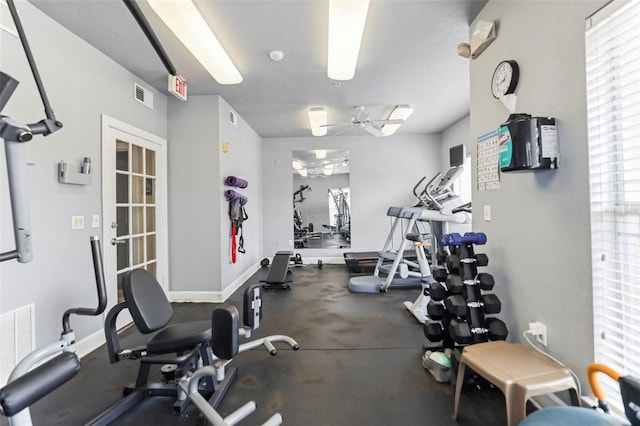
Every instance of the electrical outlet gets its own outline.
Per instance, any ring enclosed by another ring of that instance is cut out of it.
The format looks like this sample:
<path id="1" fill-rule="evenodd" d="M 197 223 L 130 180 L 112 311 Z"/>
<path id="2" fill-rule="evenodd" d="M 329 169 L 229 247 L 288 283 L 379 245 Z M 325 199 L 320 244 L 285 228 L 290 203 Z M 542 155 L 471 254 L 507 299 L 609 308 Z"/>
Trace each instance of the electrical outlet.
<path id="1" fill-rule="evenodd" d="M 542 324 L 542 323 L 538 321 L 533 323 L 529 323 L 529 332 L 536 337 L 536 341 L 547 347 L 547 330 L 546 325 Z"/>
<path id="2" fill-rule="evenodd" d="M 95 214 L 93 215 L 92 216 L 92 228 L 99 228 L 100 226 L 100 215 L 96 214 Z"/>

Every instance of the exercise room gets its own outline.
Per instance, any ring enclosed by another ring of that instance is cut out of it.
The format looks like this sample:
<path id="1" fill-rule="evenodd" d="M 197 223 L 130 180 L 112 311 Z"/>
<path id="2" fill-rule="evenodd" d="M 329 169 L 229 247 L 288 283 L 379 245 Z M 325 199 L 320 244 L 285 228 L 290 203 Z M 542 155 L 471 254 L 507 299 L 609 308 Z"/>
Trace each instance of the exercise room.
<path id="1" fill-rule="evenodd" d="M 0 0 L 0 425 L 449 425 L 453 426 L 640 425 L 640 204 L 639 177 L 640 0 L 287 0 Z"/>

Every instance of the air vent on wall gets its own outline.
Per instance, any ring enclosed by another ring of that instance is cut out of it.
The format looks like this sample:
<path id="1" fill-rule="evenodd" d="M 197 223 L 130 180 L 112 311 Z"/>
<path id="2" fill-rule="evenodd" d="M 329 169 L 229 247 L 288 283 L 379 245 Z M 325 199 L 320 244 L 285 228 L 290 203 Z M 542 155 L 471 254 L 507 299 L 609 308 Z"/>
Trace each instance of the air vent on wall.
<path id="1" fill-rule="evenodd" d="M 35 304 L 29 304 L 15 310 L 0 315 L 0 346 L 1 350 L 0 363 L 0 385 L 4 385 L 11 372 L 18 362 L 35 349 L 35 335 L 34 328 Z"/>
<path id="2" fill-rule="evenodd" d="M 137 83 L 134 83 L 134 99 L 148 107 L 153 109 L 153 93 L 143 87 Z"/>

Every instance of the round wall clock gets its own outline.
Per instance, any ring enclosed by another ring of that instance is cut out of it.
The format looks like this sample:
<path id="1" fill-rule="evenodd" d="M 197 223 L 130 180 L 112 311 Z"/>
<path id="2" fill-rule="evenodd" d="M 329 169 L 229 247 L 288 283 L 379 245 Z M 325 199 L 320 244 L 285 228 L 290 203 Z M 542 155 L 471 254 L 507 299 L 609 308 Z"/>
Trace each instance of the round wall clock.
<path id="1" fill-rule="evenodd" d="M 519 68 L 517 62 L 514 60 L 507 60 L 499 63 L 493 74 L 491 82 L 491 90 L 492 94 L 496 99 L 500 99 L 505 95 L 513 93 L 517 87 L 519 76 Z"/>

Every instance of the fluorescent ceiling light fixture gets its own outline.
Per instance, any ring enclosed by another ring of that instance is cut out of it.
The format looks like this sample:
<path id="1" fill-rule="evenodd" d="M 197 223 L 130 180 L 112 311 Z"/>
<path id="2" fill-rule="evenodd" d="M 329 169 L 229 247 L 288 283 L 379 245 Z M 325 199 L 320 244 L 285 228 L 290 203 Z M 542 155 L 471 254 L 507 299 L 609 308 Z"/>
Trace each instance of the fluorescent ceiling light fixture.
<path id="1" fill-rule="evenodd" d="M 308 114 L 310 124 L 313 137 L 314 136 L 325 136 L 327 133 L 327 112 L 322 108 L 311 108 Z"/>
<path id="2" fill-rule="evenodd" d="M 298 161 L 297 160 L 293 160 L 292 162 L 292 166 L 295 170 L 299 170 L 303 168 L 302 164 Z"/>
<path id="3" fill-rule="evenodd" d="M 307 177 L 307 169 L 299 169 L 301 170 L 297 170 L 299 174 L 303 177 Z"/>
<path id="4" fill-rule="evenodd" d="M 331 168 L 326 168 L 325 166 L 324 171 L 324 175 L 328 176 L 332 175 L 333 171 L 333 169 Z"/>
<path id="5" fill-rule="evenodd" d="M 402 125 L 413 112 L 413 108 L 408 105 L 398 105 L 392 112 L 387 120 L 402 120 L 403 123 L 395 124 L 385 124 L 381 127 L 381 131 L 384 137 L 392 134 Z"/>
<path id="6" fill-rule="evenodd" d="M 191 0 L 147 0 L 150 7 L 212 76 L 220 84 L 225 85 L 242 83 L 243 78 L 222 46 Z"/>
<path id="7" fill-rule="evenodd" d="M 326 158 L 327 153 L 326 150 L 315 150 L 315 155 L 317 159 L 322 159 Z"/>
<path id="8" fill-rule="evenodd" d="M 354 76 L 369 6 L 369 0 L 329 0 L 329 26 L 328 49 L 328 78 L 335 80 L 351 80 Z"/>

